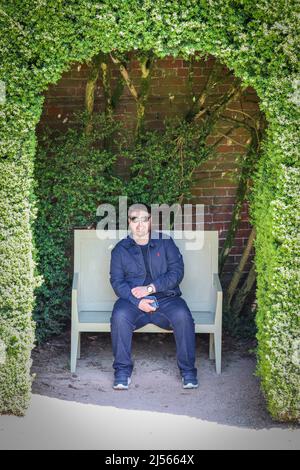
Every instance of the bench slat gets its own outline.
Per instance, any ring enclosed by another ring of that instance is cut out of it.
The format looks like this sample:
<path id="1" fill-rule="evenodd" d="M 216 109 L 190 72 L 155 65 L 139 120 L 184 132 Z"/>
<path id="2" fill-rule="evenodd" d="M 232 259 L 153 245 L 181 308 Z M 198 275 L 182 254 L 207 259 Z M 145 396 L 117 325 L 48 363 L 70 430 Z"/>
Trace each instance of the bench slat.
<path id="1" fill-rule="evenodd" d="M 79 311 L 79 323 L 110 323 L 111 311 Z M 192 315 L 196 324 L 214 324 L 214 312 L 204 311 L 191 311 Z"/>

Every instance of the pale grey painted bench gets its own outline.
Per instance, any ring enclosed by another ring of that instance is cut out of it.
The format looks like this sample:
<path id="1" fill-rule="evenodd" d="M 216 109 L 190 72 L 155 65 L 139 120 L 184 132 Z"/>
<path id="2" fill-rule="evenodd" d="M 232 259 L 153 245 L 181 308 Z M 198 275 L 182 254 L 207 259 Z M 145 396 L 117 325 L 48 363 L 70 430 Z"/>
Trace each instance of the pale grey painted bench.
<path id="1" fill-rule="evenodd" d="M 75 372 L 77 359 L 80 355 L 80 332 L 110 332 L 110 319 L 113 306 L 117 298 L 110 284 L 109 277 L 111 250 L 120 239 L 102 239 L 98 237 L 96 230 L 74 230 L 74 274 L 72 292 L 71 358 L 71 372 Z M 192 231 L 184 231 L 184 239 L 177 239 L 175 231 L 170 233 L 183 256 L 185 271 L 184 279 L 180 285 L 182 296 L 186 301 L 194 318 L 196 333 L 210 333 L 209 350 L 209 358 L 215 360 L 217 374 L 221 374 L 222 316 L 222 290 L 218 274 L 218 231 L 203 231 L 203 245 L 201 249 L 193 250 L 189 249 Z M 153 333 L 170 332 L 151 323 L 135 331 Z"/>

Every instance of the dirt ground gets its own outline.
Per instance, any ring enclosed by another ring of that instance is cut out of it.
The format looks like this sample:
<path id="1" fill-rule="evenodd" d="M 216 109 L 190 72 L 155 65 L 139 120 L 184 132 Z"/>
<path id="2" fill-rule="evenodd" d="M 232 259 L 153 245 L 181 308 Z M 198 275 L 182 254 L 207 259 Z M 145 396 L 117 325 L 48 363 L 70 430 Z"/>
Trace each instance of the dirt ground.
<path id="1" fill-rule="evenodd" d="M 259 379 L 254 375 L 256 362 L 253 341 L 238 341 L 228 336 L 223 336 L 222 374 L 218 376 L 215 371 L 215 363 L 208 358 L 208 335 L 197 335 L 197 356 L 196 365 L 198 369 L 199 389 L 183 390 L 176 361 L 176 350 L 173 334 L 164 333 L 160 334 L 134 333 L 132 353 L 133 353 L 134 367 L 130 388 L 126 391 L 115 391 L 112 387 L 113 377 L 111 340 L 109 333 L 82 333 L 81 357 L 77 362 L 76 374 L 70 374 L 70 331 L 62 335 L 54 338 L 33 350 L 33 360 L 32 371 L 35 375 L 33 386 L 33 393 L 65 400 L 97 405 L 111 406 L 122 409 L 152 411 L 188 416 L 217 423 L 256 429 L 275 427 L 287 428 L 292 426 L 274 422 L 267 413 L 263 396 L 260 390 Z"/>

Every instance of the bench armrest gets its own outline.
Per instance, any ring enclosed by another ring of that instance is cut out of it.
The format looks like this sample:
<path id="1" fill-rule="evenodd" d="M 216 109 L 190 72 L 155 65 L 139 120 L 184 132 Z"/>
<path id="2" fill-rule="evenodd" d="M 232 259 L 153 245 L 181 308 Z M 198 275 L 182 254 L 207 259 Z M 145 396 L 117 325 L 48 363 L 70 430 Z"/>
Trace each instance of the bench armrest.
<path id="1" fill-rule="evenodd" d="M 78 290 L 79 278 L 79 273 L 77 272 L 74 273 L 72 288 L 72 291 L 77 290 Z"/>
<path id="2" fill-rule="evenodd" d="M 217 273 L 213 273 L 213 284 L 216 289 L 217 292 L 222 292 L 222 287 L 220 282 L 219 275 Z"/>
<path id="3" fill-rule="evenodd" d="M 74 274 L 72 288 L 72 322 L 78 322 L 78 297 L 79 277 L 79 273 L 77 272 L 75 273 Z"/>
<path id="4" fill-rule="evenodd" d="M 219 325 L 221 329 L 222 327 L 222 316 L 223 296 L 223 292 L 218 273 L 213 273 L 213 284 L 215 296 L 215 323 Z"/>

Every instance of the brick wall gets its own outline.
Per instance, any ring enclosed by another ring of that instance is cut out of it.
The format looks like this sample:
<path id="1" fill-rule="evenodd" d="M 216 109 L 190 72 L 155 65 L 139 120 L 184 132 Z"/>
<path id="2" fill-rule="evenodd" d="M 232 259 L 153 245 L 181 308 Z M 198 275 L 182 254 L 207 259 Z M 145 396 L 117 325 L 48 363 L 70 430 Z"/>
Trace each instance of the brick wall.
<path id="1" fill-rule="evenodd" d="M 234 206 L 237 183 L 234 176 L 238 174 L 238 163 L 245 150 L 245 146 L 249 135 L 243 127 L 234 131 L 229 138 L 224 137 L 217 148 L 217 157 L 202 164 L 195 173 L 192 193 L 194 198 L 183 202 L 205 204 L 205 230 L 219 230 L 220 248 L 224 242 L 231 218 L 232 210 Z M 162 129 L 164 118 L 184 114 L 190 108 L 192 96 L 191 91 L 197 96 L 202 92 L 215 59 L 211 56 L 206 60 L 194 61 L 192 70 L 193 74 L 192 84 L 188 79 L 189 73 L 189 63 L 179 58 L 167 57 L 156 62 L 152 74 L 149 97 L 146 108 L 145 119 L 146 127 L 150 129 Z M 88 71 L 87 65 L 74 63 L 69 71 L 64 73 L 56 85 L 51 85 L 45 94 L 44 110 L 37 130 L 39 134 L 45 124 L 63 130 L 72 124 L 73 111 L 82 110 L 84 106 L 85 88 Z M 234 245 L 225 265 L 223 280 L 226 284 L 239 261 L 251 230 L 248 218 L 248 206 L 244 204 L 242 214 Z M 259 111 L 258 97 L 250 86 L 243 94 L 241 102 L 231 102 L 225 115 L 241 119 L 240 110 L 255 118 Z M 128 129 L 135 129 L 136 105 L 126 85 L 115 114 L 116 118 L 123 121 Z M 129 68 L 129 72 L 137 91 L 139 91 L 140 75 L 140 64 L 132 55 Z M 230 77 L 215 89 L 213 95 L 206 101 L 210 104 L 216 102 L 228 89 L 234 77 Z M 95 111 L 104 111 L 103 89 L 100 73 L 96 88 Z M 207 144 L 214 144 L 230 127 L 221 121 L 216 130 L 207 138 Z M 112 63 L 112 74 L 111 87 L 114 88 L 120 72 Z M 120 173 L 126 170 L 126 162 L 123 158 L 118 167 Z M 245 265 L 245 274 L 250 270 L 251 260 Z M 228 71 L 224 65 L 224 74 Z"/>

